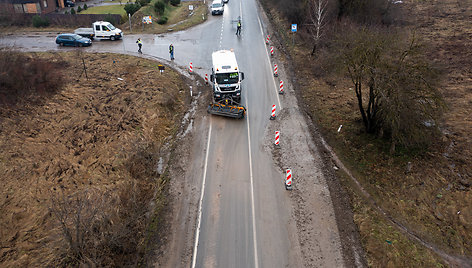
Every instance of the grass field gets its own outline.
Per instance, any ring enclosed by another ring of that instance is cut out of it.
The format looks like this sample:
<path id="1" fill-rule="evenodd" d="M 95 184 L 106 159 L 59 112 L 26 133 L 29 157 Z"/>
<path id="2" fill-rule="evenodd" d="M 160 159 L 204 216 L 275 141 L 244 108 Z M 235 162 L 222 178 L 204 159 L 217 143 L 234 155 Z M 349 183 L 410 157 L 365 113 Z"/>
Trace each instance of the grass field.
<path id="1" fill-rule="evenodd" d="M 80 14 L 119 14 L 123 16 L 126 15 L 126 11 L 124 9 L 124 5 L 120 5 L 118 4 L 116 5 L 98 6 L 90 7 L 86 10 L 81 11 Z"/>
<path id="2" fill-rule="evenodd" d="M 206 20 L 208 11 L 207 5 L 200 1 L 186 2 L 182 2 L 179 6 L 175 7 L 171 5 L 167 5 L 164 14 L 160 16 L 155 13 L 153 7 L 155 0 L 148 5 L 142 8 L 132 16 L 133 32 L 156 33 L 164 33 L 170 30 L 174 31 L 178 31 L 186 29 L 203 22 Z M 146 25 L 143 32 L 143 29 L 141 21 L 143 16 L 152 16 L 154 22 L 150 25 Z M 162 25 L 158 24 L 157 22 L 160 17 L 168 17 L 167 23 Z M 189 5 L 194 5 L 194 11 L 189 11 Z M 128 30 L 130 25 L 126 24 L 121 28 Z"/>

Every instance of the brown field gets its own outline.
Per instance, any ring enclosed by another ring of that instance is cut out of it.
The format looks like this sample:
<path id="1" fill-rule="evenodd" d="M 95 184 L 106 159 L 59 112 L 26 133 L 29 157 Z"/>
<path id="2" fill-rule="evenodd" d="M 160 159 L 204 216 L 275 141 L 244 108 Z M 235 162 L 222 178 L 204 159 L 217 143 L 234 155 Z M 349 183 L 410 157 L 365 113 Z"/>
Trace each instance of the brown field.
<path id="1" fill-rule="evenodd" d="M 94 199 L 109 204 L 107 199 L 121 201 L 112 209 L 118 211 L 119 217 L 111 218 L 111 226 L 117 226 L 117 221 L 134 214 L 121 205 L 145 205 L 154 197 L 157 209 L 164 196 L 162 189 L 162 170 L 154 171 L 163 153 L 163 145 L 172 143 L 172 137 L 180 125 L 181 118 L 189 99 L 185 91 L 188 87 L 181 75 L 169 68 L 161 75 L 157 69 L 157 62 L 136 57 L 110 54 L 83 54 L 87 70 L 88 80 L 82 73 L 82 62 L 76 52 L 61 54 L 28 54 L 62 63 L 66 86 L 54 95 L 48 97 L 40 104 L 31 103 L 26 99 L 14 106 L 0 106 L 0 215 L 0 262 L 2 267 L 38 267 L 62 265 L 68 247 L 53 213 L 51 199 L 66 194 L 95 193 Z M 140 192 L 151 199 L 139 201 L 140 196 L 131 198 L 129 186 L 136 187 L 145 189 Z M 147 237 L 138 234 L 138 245 L 142 245 Z M 117 265 L 117 259 L 107 263 Z M 139 200 L 132 204 L 125 200 Z M 139 228 L 146 228 L 145 223 Z M 152 220 L 156 221 L 157 213 Z"/>
<path id="2" fill-rule="evenodd" d="M 406 28 L 420 36 L 430 48 L 428 55 L 444 71 L 444 79 L 441 90 L 449 107 L 440 126 L 443 136 L 430 148 L 420 148 L 414 151 L 398 150 L 394 156 L 389 154 L 389 144 L 365 134 L 351 81 L 335 75 L 329 75 L 321 79 L 314 78 L 313 71 L 316 66 L 316 56 L 310 59 L 311 46 L 300 41 L 293 47 L 285 22 L 273 11 L 268 15 L 275 25 L 276 36 L 280 39 L 279 50 L 285 50 L 292 63 L 289 69 L 296 78 L 294 82 L 301 105 L 320 128 L 324 136 L 347 167 L 383 210 L 390 216 L 434 248 L 444 251 L 451 256 L 468 259 L 465 263 L 472 265 L 472 113 L 472 10 L 469 1 L 411 1 L 404 1 Z M 436 254 L 408 237 L 378 212 L 350 179 L 340 170 L 338 174 L 350 194 L 356 222 L 359 228 L 369 265 L 375 267 L 441 267 L 447 264 Z M 411 162 L 411 170 L 407 172 L 408 162 Z M 341 133 L 336 132 L 342 123 Z"/>

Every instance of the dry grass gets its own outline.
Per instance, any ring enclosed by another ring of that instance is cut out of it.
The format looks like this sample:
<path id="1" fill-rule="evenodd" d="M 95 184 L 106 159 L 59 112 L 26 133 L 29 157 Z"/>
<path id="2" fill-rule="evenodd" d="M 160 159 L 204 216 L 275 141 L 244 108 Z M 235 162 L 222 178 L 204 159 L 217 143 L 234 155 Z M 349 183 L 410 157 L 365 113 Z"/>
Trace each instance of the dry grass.
<path id="1" fill-rule="evenodd" d="M 146 15 L 152 15 L 153 19 L 157 18 L 153 9 L 154 0 L 150 5 L 142 8 L 132 16 L 132 33 L 151 33 L 156 34 L 161 33 L 165 33 L 169 31 L 179 31 L 184 30 L 201 23 L 205 21 L 207 17 L 208 11 L 207 5 L 200 1 L 188 2 L 182 2 L 178 7 L 174 7 L 169 4 L 169 5 L 165 12 L 164 16 L 168 17 L 168 20 L 166 24 L 161 25 L 153 21 L 153 24 L 149 25 L 145 25 L 144 30 L 141 21 L 142 17 Z M 129 22 L 122 25 L 124 29 L 129 30 Z M 189 5 L 194 5 L 194 11 L 189 11 Z"/>
<path id="2" fill-rule="evenodd" d="M 354 221 L 357 225 L 361 234 L 361 241 L 368 257 L 368 263 L 369 267 L 446 267 L 445 263 L 439 259 L 441 258 L 424 247 L 410 241 L 404 234 L 400 232 L 385 219 L 377 210 L 373 209 L 369 203 L 365 201 L 361 194 L 357 190 L 356 186 L 344 172 L 340 171 L 337 174 L 346 187 L 350 195 L 354 214 Z"/>
<path id="3" fill-rule="evenodd" d="M 445 70 L 445 80 L 441 89 L 449 106 L 441 126 L 444 136 L 430 148 L 418 148 L 412 151 L 399 150 L 395 155 L 388 154 L 388 144 L 364 133 L 351 81 L 334 75 L 327 75 L 322 79 L 316 79 L 313 75 L 320 59 L 315 56 L 310 61 L 306 60 L 311 51 L 310 45 L 305 46 L 301 43 L 292 48 L 290 38 L 283 39 L 284 46 L 292 57 L 297 78 L 300 100 L 338 155 L 373 197 L 378 204 L 399 222 L 403 224 L 426 241 L 453 255 L 464 255 L 471 259 L 472 245 L 472 123 L 470 119 L 472 98 L 471 81 L 472 55 L 472 28 L 470 21 L 472 10 L 470 6 L 460 1 L 450 0 L 446 1 L 405 1 L 404 8 L 412 13 L 404 17 L 417 20 L 408 22 L 409 30 L 416 31 L 431 47 L 428 56 Z M 376 267 L 431 267 L 444 265 L 441 259 L 415 242 L 411 241 L 383 221 L 376 213 L 353 194 L 352 199 L 355 206 L 355 216 L 368 256 L 369 265 Z M 271 16 L 277 25 L 288 25 L 275 16 Z M 288 33 L 285 27 L 279 33 L 279 37 L 287 37 Z M 385 239 L 394 239 L 392 245 L 387 245 Z M 411 163 L 411 171 L 407 172 L 408 161 Z M 342 124 L 342 131 L 337 134 L 337 129 Z M 354 187 L 347 183 L 347 188 Z"/>
<path id="4" fill-rule="evenodd" d="M 33 267 L 56 265 L 63 260 L 59 257 L 65 244 L 53 244 L 61 237 L 61 231 L 50 211 L 51 203 L 51 194 L 62 190 L 67 195 L 83 192 L 87 188 L 104 194 L 111 192 L 116 200 L 130 200 L 119 196 L 128 196 L 126 182 L 135 181 L 142 184 L 144 193 L 159 187 L 153 186 L 159 178 L 154 169 L 158 160 L 162 144 L 169 141 L 178 126 L 179 119 L 183 112 L 187 96 L 182 89 L 186 87 L 179 74 L 169 69 L 162 75 L 157 69 L 157 63 L 139 58 L 109 54 L 84 54 L 89 80 L 81 76 L 82 64 L 76 53 L 61 54 L 62 60 L 70 62 L 70 66 L 64 66 L 64 73 L 68 80 L 63 90 L 45 100 L 43 105 L 26 104 L 14 109 L 0 107 L 0 174 L 1 182 L 0 211 L 2 217 L 0 221 L 0 262 L 2 266 Z M 48 60 L 60 54 L 32 54 L 32 56 Z M 118 203 L 117 208 L 126 212 L 126 203 Z M 172 105 L 168 105 L 168 95 L 172 95 L 175 101 Z"/>

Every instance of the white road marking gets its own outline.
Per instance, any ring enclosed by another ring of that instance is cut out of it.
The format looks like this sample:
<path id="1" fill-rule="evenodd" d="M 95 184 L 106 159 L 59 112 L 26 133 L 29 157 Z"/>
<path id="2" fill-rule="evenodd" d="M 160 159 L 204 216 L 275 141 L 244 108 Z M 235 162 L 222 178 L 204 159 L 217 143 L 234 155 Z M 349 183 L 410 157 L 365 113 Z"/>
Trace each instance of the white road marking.
<path id="1" fill-rule="evenodd" d="M 275 79 L 271 79 L 273 80 L 274 88 L 277 99 L 279 110 L 279 111 L 282 110 L 282 106 L 281 105 L 279 96 L 276 83 L 275 84 Z M 262 28 L 262 24 L 258 15 L 259 27 L 260 25 L 260 30 L 262 37 L 262 41 L 264 44 L 265 47 L 265 39 L 264 33 Z M 269 63 L 270 71 L 272 74 L 272 66 L 269 55 L 269 51 L 267 50 L 266 49 L 266 54 L 268 63 Z"/>
<path id="2" fill-rule="evenodd" d="M 201 226 L 202 208 L 202 203 L 204 195 L 207 170 L 208 162 L 209 150 L 211 135 L 212 126 L 211 115 L 210 118 L 210 124 L 208 134 L 208 138 L 206 152 L 203 177 L 201 189 L 201 196 L 199 202 L 198 214 L 196 234 L 195 235 L 195 241 L 193 255 L 192 264 L 192 268 L 195 268 L 196 262 L 197 252 L 199 240 L 199 235 Z"/>
<path id="3" fill-rule="evenodd" d="M 254 259 L 255 265 L 253 267 L 258 268 L 258 262 L 257 241 L 256 228 L 255 219 L 255 215 L 254 194 L 254 186 L 253 179 L 252 160 L 251 147 L 250 130 L 249 117 L 248 113 L 246 113 L 247 123 L 248 144 L 249 164 L 250 177 L 251 193 L 251 198 L 252 220 L 253 237 L 254 251 Z M 247 103 L 247 99 L 246 102 L 246 107 L 248 107 Z"/>
<path id="4" fill-rule="evenodd" d="M 253 177 L 252 160 L 251 145 L 250 132 L 249 115 L 247 112 L 246 116 L 247 120 L 248 145 L 249 163 L 250 178 L 251 192 L 251 198 L 252 220 L 253 237 L 254 251 L 254 263 L 255 263 L 254 267 L 257 268 L 259 267 L 258 259 L 257 242 L 256 224 L 255 215 L 254 194 L 254 182 Z M 242 0 L 240 3 L 240 14 L 241 22 L 243 17 L 242 14 Z M 248 107 L 247 100 L 246 98 L 245 101 L 246 107 Z"/>
<path id="5" fill-rule="evenodd" d="M 249 115 L 246 113 L 247 123 L 248 144 L 249 164 L 250 177 L 251 197 L 252 226 L 253 233 L 254 255 L 254 267 L 257 268 L 259 267 L 258 259 L 257 242 L 256 222 L 255 217 L 254 192 L 254 184 L 252 164 L 251 144 L 250 139 L 250 132 Z M 211 116 L 210 117 L 210 122 L 206 152 L 203 177 L 201 189 L 202 189 L 201 196 L 199 202 L 198 214 L 197 225 L 193 255 L 192 262 L 192 268 L 195 268 L 198 248 L 200 228 L 201 228 L 202 205 L 204 194 L 206 178 L 208 163 L 208 159 L 212 125 Z M 220 40 L 220 49 L 221 47 L 223 31 L 223 22 L 222 24 Z M 242 12 L 241 1 L 240 3 L 240 16 L 242 20 Z M 247 108 L 247 98 L 245 102 Z M 280 106 L 280 100 L 279 102 L 279 108 Z M 275 81 L 274 84 L 275 87 Z"/>

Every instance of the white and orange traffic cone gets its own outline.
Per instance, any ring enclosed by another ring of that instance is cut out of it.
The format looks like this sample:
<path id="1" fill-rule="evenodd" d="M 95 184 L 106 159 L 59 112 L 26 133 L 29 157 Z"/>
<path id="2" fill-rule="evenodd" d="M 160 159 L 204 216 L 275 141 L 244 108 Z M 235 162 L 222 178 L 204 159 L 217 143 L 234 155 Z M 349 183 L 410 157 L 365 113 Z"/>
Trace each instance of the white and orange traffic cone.
<path id="1" fill-rule="evenodd" d="M 278 77 L 278 69 L 277 64 L 274 64 L 274 77 Z"/>
<path id="2" fill-rule="evenodd" d="M 279 90 L 279 94 L 283 95 L 284 93 L 283 84 L 283 80 L 280 80 Z"/>
<path id="3" fill-rule="evenodd" d="M 193 72 L 193 66 L 191 61 L 189 64 L 189 73 L 192 74 Z"/>
<path id="4" fill-rule="evenodd" d="M 208 74 L 205 74 L 205 82 L 208 86 L 209 83 L 208 76 Z"/>

